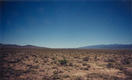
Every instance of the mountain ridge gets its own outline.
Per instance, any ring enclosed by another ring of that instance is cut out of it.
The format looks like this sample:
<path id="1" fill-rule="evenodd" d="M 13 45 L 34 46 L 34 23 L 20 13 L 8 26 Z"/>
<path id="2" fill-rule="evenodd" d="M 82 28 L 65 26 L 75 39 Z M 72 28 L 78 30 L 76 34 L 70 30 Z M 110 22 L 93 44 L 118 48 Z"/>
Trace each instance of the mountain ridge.
<path id="1" fill-rule="evenodd" d="M 32 45 L 23 45 L 11 44 L 4 44 L 0 43 L 0 48 L 46 48 L 48 47 L 43 47 Z"/>
<path id="2" fill-rule="evenodd" d="M 132 49 L 132 44 L 103 44 L 99 45 L 93 45 L 81 47 L 78 48 L 85 49 Z"/>

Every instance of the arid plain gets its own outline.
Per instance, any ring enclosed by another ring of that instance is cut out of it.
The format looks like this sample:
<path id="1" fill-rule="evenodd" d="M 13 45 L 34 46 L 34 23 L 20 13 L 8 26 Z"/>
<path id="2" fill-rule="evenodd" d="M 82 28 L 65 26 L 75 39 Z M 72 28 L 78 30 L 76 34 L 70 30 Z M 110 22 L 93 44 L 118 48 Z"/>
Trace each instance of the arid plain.
<path id="1" fill-rule="evenodd" d="M 1 79 L 4 80 L 132 80 L 132 50 L 113 50 L 93 49 L 58 49 L 40 48 L 1 48 L 0 53 L 1 70 L 2 76 L 1 74 Z"/>

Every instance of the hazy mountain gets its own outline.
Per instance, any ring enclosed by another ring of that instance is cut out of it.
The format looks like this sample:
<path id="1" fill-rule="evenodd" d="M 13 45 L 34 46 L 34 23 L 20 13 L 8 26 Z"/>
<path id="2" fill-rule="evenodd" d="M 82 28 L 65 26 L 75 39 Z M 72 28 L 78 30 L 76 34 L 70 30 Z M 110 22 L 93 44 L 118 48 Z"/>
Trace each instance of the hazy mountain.
<path id="1" fill-rule="evenodd" d="M 86 49 L 132 49 L 132 44 L 112 44 L 108 45 L 97 45 L 87 46 L 81 47 L 79 48 Z"/>
<path id="2" fill-rule="evenodd" d="M 45 48 L 47 47 L 42 47 L 31 45 L 24 45 L 24 46 L 13 44 L 1 44 L 0 42 L 0 48 Z"/>

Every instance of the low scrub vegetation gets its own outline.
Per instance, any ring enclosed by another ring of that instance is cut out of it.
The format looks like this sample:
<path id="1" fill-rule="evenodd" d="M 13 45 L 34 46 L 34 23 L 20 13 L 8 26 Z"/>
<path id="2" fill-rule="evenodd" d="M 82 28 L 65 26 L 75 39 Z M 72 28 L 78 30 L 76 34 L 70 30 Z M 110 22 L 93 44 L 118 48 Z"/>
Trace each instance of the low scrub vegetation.
<path id="1" fill-rule="evenodd" d="M 0 71 L 2 72 L 2 76 L 0 76 L 0 79 L 3 80 L 132 80 L 132 76 L 131 78 L 132 72 L 132 50 L 90 50 L 84 49 L 86 50 L 80 49 L 46 49 L 40 48 L 42 49 L 36 48 L 32 49 L 20 48 L 4 48 L 0 50 Z"/>

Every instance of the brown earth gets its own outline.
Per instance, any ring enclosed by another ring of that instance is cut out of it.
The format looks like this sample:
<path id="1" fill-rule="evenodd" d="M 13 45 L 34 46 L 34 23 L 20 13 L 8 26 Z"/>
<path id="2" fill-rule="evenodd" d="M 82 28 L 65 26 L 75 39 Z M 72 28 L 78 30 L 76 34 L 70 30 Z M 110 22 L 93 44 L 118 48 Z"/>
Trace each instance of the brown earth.
<path id="1" fill-rule="evenodd" d="M 89 49 L 91 50 L 85 49 L 53 49 L 25 48 L 1 48 L 0 51 L 0 64 L 1 64 L 0 68 L 1 74 L 0 79 L 3 80 L 132 80 L 132 50 L 95 50 Z"/>

